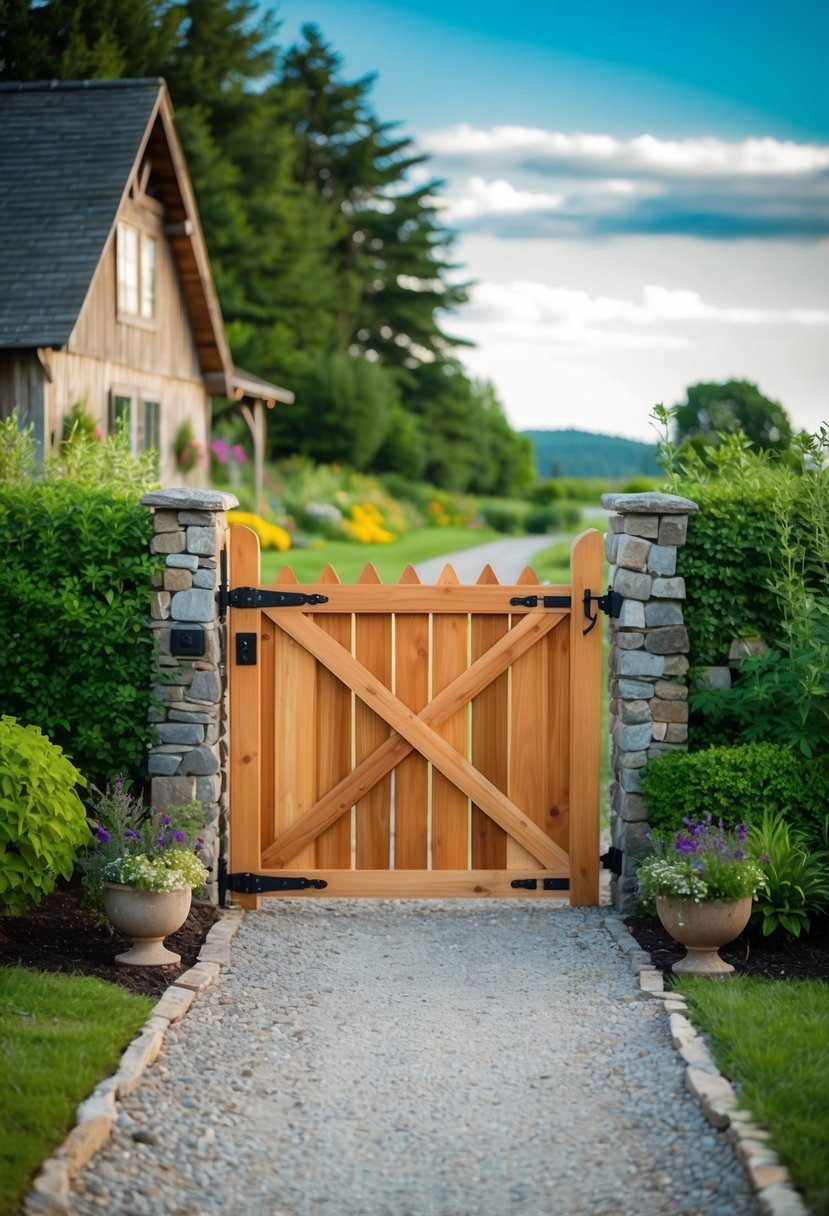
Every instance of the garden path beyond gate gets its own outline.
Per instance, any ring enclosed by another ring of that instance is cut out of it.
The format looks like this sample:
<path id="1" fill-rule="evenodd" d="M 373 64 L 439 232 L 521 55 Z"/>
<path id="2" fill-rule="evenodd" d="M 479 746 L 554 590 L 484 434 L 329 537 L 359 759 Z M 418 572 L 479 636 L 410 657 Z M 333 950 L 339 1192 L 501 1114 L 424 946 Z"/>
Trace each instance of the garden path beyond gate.
<path id="1" fill-rule="evenodd" d="M 395 585 L 383 585 L 369 564 L 355 584 L 342 584 L 329 566 L 314 585 L 299 585 L 288 568 L 273 587 L 260 587 L 259 543 L 249 528 L 231 526 L 219 604 L 229 614 L 227 648 L 230 707 L 230 871 L 222 883 L 244 907 L 256 906 L 260 894 L 397 897 L 568 897 L 574 906 L 598 903 L 600 629 L 592 627 L 599 609 L 612 610 L 611 595 L 601 596 L 602 544 L 600 533 L 589 529 L 573 541 L 570 586 L 540 585 L 530 569 L 513 585 L 501 585 L 488 567 L 473 586 L 461 585 L 448 565 L 436 585 L 423 585 L 410 567 Z"/>

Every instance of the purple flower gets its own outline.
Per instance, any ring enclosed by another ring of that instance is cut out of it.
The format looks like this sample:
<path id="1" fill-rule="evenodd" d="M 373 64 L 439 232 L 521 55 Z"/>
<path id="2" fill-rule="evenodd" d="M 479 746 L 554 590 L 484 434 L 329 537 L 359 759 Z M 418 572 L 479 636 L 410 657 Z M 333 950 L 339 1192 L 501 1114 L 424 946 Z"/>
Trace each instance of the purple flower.
<path id="1" fill-rule="evenodd" d="M 225 465 L 228 461 L 229 445 L 225 440 L 217 439 L 210 442 L 210 448 L 220 464 Z"/>
<path id="2" fill-rule="evenodd" d="M 769 862 L 770 858 L 768 854 L 761 854 L 759 858 L 760 863 L 761 862 Z"/>
<path id="3" fill-rule="evenodd" d="M 184 842 L 186 839 L 186 835 L 184 831 L 179 830 L 174 833 L 174 839 L 178 842 Z"/>
<path id="4" fill-rule="evenodd" d="M 155 844 L 159 847 L 163 848 L 166 844 L 166 839 L 162 836 L 155 840 Z"/>
<path id="5" fill-rule="evenodd" d="M 200 848 L 204 845 L 204 841 L 202 837 L 197 837 L 195 843 L 195 847 L 196 849 Z"/>
<path id="6" fill-rule="evenodd" d="M 742 842 L 747 838 L 749 830 L 748 825 L 744 823 L 742 823 L 736 826 L 735 832 L 738 839 Z"/>
<path id="7" fill-rule="evenodd" d="M 695 843 L 689 838 L 677 835 L 675 842 L 675 851 L 681 855 L 687 855 L 695 852 Z"/>
<path id="8" fill-rule="evenodd" d="M 103 826 L 99 824 L 95 832 L 95 836 L 99 842 L 105 844 L 110 842 L 111 838 L 110 834 Z"/>
<path id="9" fill-rule="evenodd" d="M 171 823 L 171 819 L 168 813 L 164 812 L 161 822 L 163 827 L 168 827 Z"/>
<path id="10" fill-rule="evenodd" d="M 124 838 L 129 840 L 133 840 L 137 841 L 140 840 L 140 833 L 133 829 L 127 828 L 124 832 Z"/>
<path id="11" fill-rule="evenodd" d="M 247 456 L 243 448 L 240 444 L 235 444 L 231 449 L 231 453 L 238 465 L 243 465 L 247 463 Z"/>

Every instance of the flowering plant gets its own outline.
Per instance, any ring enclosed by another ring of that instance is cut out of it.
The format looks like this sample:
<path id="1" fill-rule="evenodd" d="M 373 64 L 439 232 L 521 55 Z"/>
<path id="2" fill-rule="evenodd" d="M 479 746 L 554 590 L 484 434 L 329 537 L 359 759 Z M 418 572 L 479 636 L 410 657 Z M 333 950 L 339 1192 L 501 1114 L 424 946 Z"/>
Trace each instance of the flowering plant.
<path id="1" fill-rule="evenodd" d="M 663 896 L 700 903 L 704 901 L 731 901 L 749 897 L 755 899 L 765 880 L 760 863 L 768 857 L 755 859 L 746 843 L 749 829 L 744 823 L 732 831 L 726 831 L 721 819 L 715 827 L 710 814 L 700 824 L 688 818 L 683 820 L 684 830 L 677 832 L 672 845 L 663 841 L 657 843 L 654 853 L 641 863 L 637 872 L 641 894 L 646 897 Z"/>
<path id="2" fill-rule="evenodd" d="M 205 885 L 207 873 L 197 854 L 204 841 L 196 834 L 204 823 L 204 809 L 198 801 L 184 807 L 169 807 L 162 811 L 144 807 L 140 799 L 130 794 L 125 778 L 121 775 L 102 792 L 93 786 L 91 799 L 93 847 L 80 863 L 83 882 L 90 904 L 101 905 L 105 882 L 115 882 L 154 891 L 169 890 L 186 885 L 196 889 Z"/>

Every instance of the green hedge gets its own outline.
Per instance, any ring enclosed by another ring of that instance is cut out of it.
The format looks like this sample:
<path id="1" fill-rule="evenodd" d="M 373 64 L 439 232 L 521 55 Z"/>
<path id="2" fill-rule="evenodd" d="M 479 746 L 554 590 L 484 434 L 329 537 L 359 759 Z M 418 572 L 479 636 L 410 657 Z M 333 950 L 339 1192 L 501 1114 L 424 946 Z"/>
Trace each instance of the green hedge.
<path id="1" fill-rule="evenodd" d="M 0 583 L 0 701 L 5 711 L 25 723 L 38 724 L 88 778 L 99 781 L 119 772 L 144 773 L 152 731 L 146 722 L 150 697 L 152 642 L 146 624 L 151 573 L 160 564 L 147 553 L 153 521 L 136 494 L 110 486 L 83 486 L 67 481 L 32 483 L 0 483 L 0 554 L 4 571 Z"/>
<path id="2" fill-rule="evenodd" d="M 712 747 L 692 753 L 668 753 L 649 761 L 641 776 L 642 791 L 652 830 L 669 832 L 677 830 L 685 817 L 698 820 L 710 812 L 715 820 L 722 819 L 729 828 L 742 822 L 759 826 L 765 810 L 781 812 L 789 822 L 814 830 L 829 810 L 829 754 L 807 759 L 785 746 L 772 743 L 750 743 L 745 745 Z"/>

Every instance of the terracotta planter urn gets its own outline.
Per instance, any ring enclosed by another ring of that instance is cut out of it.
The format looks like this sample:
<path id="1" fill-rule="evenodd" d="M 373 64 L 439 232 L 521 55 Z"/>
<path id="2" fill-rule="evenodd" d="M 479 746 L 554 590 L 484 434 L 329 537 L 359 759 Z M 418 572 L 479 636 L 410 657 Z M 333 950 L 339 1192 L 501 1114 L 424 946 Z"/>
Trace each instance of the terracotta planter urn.
<path id="1" fill-rule="evenodd" d="M 115 956 L 119 964 L 142 966 L 160 966 L 180 963 L 180 955 L 164 947 L 163 939 L 180 928 L 188 917 L 193 892 L 188 885 L 169 891 L 156 892 L 114 883 L 105 883 L 103 905 L 106 916 L 116 930 L 133 941 L 132 949 Z"/>
<path id="2" fill-rule="evenodd" d="M 733 972 L 735 968 L 719 957 L 718 949 L 738 937 L 748 923 L 751 914 L 752 900 L 750 896 L 734 901 L 710 901 L 701 903 L 664 896 L 656 896 L 657 913 L 663 926 L 672 937 L 686 948 L 686 957 L 673 964 L 672 969 L 677 974 L 704 976 L 720 976 Z"/>

